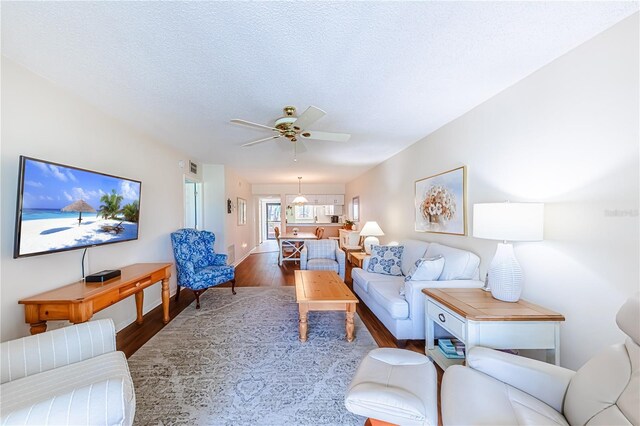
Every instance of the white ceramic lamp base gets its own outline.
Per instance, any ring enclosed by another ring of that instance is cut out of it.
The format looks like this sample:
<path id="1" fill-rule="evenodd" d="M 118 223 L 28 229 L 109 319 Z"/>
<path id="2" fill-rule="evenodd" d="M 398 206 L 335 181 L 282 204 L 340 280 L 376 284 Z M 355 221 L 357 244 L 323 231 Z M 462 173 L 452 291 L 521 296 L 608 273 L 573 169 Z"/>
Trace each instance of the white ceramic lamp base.
<path id="1" fill-rule="evenodd" d="M 367 236 L 364 241 L 363 243 L 366 254 L 371 254 L 371 246 L 374 245 L 379 245 L 379 240 L 377 237 L 373 236 Z"/>
<path id="2" fill-rule="evenodd" d="M 488 269 L 488 280 L 492 295 L 496 299 L 508 302 L 517 302 L 521 295 L 524 278 L 522 269 L 515 256 L 512 244 L 504 243 L 499 243 L 494 257 Z"/>

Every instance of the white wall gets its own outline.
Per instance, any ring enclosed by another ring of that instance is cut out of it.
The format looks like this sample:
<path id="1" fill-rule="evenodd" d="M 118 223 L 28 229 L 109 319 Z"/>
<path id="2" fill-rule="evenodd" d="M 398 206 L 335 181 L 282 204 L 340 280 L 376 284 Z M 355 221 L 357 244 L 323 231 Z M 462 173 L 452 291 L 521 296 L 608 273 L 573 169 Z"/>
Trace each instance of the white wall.
<path id="1" fill-rule="evenodd" d="M 230 214 L 226 214 L 225 237 L 225 253 L 228 251 L 230 246 L 234 245 L 233 259 L 233 263 L 237 265 L 242 260 L 243 260 L 256 245 L 256 237 L 258 230 L 258 216 L 257 211 L 259 203 L 253 198 L 251 190 L 251 184 L 243 178 L 234 170 L 225 166 L 225 200 L 230 198 L 236 209 Z M 237 197 L 245 199 L 247 203 L 247 216 L 245 225 L 238 225 Z"/>
<path id="2" fill-rule="evenodd" d="M 20 299 L 73 282 L 81 278 L 81 250 L 17 259 L 12 257 L 19 155 L 25 155 L 142 181 L 140 228 L 139 240 L 89 249 L 89 273 L 139 262 L 173 261 L 169 233 L 183 225 L 183 172 L 178 163 L 185 155 L 140 134 L 56 86 L 3 57 L 1 91 L 2 113 L 1 178 L 1 271 L 0 275 L 1 341 L 7 340 L 28 334 L 28 327 L 24 322 L 24 308 L 17 303 Z M 112 317 L 119 329 L 135 320 L 135 303 L 132 297 L 97 314 L 95 318 Z M 160 287 L 156 285 L 145 291 L 145 312 L 160 303 Z M 172 293 L 175 291 L 175 277 L 171 278 Z M 52 328 L 66 323 L 50 323 Z"/>
<path id="3" fill-rule="evenodd" d="M 226 214 L 225 177 L 225 167 L 222 165 L 216 165 L 206 164 L 202 166 L 203 186 L 204 222 L 203 229 L 213 232 L 216 236 L 215 249 L 216 253 L 226 253 L 226 247 L 224 239 L 226 220 Z"/>
<path id="4" fill-rule="evenodd" d="M 298 194 L 298 184 L 296 179 L 296 182 L 291 184 L 252 184 L 252 193 L 256 195 L 273 195 L 280 194 L 285 195 Z M 301 192 L 304 194 L 344 194 L 346 189 L 345 184 L 309 184 L 305 183 L 303 178 L 301 185 Z"/>
<path id="5" fill-rule="evenodd" d="M 363 221 L 376 219 L 386 234 L 382 241 L 405 238 L 417 238 L 472 250 L 482 257 L 482 277 L 496 249 L 496 242 L 465 237 L 414 232 L 414 181 L 462 165 L 468 166 L 468 219 L 471 236 L 471 206 L 477 202 L 505 201 L 541 201 L 546 203 L 545 241 L 537 243 L 515 243 L 515 249 L 526 275 L 523 298 L 565 314 L 566 320 L 561 329 L 561 364 L 575 369 L 606 345 L 621 341 L 622 337 L 615 324 L 615 313 L 626 297 L 639 288 L 639 202 L 638 13 L 553 62 L 410 147 L 347 185 L 347 200 L 359 194 Z"/>

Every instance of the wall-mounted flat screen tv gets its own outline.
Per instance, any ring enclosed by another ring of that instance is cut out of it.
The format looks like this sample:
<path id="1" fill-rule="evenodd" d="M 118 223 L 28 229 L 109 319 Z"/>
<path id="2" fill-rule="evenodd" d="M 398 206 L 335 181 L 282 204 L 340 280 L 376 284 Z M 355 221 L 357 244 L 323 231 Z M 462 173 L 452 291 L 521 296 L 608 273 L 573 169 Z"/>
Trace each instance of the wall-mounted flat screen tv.
<path id="1" fill-rule="evenodd" d="M 134 180 L 27 157 L 21 155 L 19 173 L 18 194 L 14 248 L 14 258 L 38 255 L 134 240 L 138 238 L 140 210 L 141 182 Z"/>

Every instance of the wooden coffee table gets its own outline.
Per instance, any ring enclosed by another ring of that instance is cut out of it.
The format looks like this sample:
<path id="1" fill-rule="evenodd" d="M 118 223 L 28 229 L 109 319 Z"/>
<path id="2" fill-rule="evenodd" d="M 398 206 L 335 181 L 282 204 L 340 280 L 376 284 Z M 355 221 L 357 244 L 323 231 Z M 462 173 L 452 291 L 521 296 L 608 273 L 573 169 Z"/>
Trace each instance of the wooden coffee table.
<path id="1" fill-rule="evenodd" d="M 346 338 L 349 343 L 354 340 L 354 316 L 358 300 L 346 285 L 340 278 L 336 272 L 330 271 L 319 271 L 295 270 L 296 300 L 299 306 L 299 337 L 302 342 L 307 341 L 308 321 L 308 311 L 346 311 Z"/>

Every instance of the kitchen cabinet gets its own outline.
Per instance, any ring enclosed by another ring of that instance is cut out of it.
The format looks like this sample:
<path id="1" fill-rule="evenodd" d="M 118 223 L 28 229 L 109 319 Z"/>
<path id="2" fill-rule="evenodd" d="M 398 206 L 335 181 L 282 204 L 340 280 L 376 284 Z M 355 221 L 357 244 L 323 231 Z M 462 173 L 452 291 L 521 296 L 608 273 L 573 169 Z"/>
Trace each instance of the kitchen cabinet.
<path id="1" fill-rule="evenodd" d="M 308 205 L 324 205 L 343 206 L 345 198 L 344 194 L 304 194 L 308 201 Z M 285 195 L 286 206 L 291 205 L 293 201 L 297 195 Z M 335 214 L 341 214 L 340 212 Z"/>

